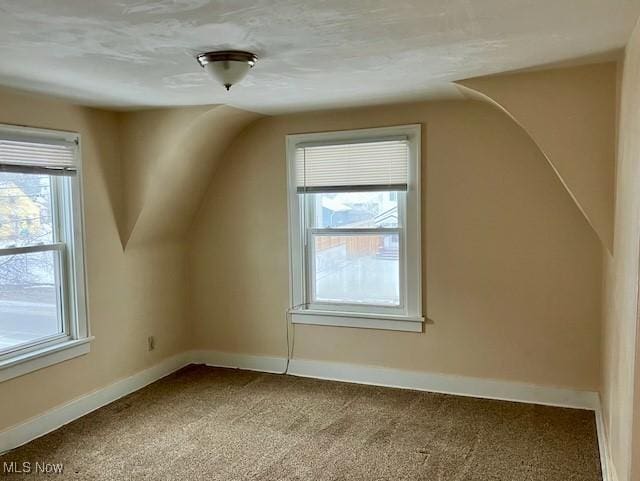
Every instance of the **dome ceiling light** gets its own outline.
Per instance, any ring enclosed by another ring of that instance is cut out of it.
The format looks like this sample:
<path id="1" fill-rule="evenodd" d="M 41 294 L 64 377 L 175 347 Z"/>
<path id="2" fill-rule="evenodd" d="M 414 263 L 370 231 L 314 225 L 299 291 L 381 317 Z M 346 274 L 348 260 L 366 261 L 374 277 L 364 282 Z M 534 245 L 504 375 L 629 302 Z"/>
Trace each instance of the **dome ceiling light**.
<path id="1" fill-rule="evenodd" d="M 199 63 L 209 74 L 212 77 L 224 85 L 227 91 L 235 84 L 242 80 L 250 69 L 254 66 L 258 56 L 250 52 L 230 50 L 200 53 L 196 58 Z"/>

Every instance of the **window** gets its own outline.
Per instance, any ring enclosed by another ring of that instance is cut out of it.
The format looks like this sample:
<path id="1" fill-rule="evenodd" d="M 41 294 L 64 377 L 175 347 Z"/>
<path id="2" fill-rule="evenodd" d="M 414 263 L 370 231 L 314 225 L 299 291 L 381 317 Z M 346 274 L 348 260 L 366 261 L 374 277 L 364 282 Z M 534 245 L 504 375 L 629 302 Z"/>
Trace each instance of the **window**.
<path id="1" fill-rule="evenodd" d="M 384 128 L 287 136 L 287 155 L 289 186 L 289 210 L 291 261 L 291 322 L 299 323 L 414 331 L 422 331 L 420 237 L 420 125 L 410 125 Z"/>
<path id="2" fill-rule="evenodd" d="M 81 187 L 78 134 L 0 125 L 0 381 L 88 352 L 88 328 L 86 314 L 82 225 Z"/>

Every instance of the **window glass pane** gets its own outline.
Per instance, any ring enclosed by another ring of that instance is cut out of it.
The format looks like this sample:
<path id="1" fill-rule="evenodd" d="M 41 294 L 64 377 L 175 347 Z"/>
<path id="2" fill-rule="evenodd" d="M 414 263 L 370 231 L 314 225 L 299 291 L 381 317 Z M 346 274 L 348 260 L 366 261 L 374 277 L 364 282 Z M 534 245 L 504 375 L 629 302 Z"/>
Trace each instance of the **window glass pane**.
<path id="1" fill-rule="evenodd" d="M 51 185 L 51 177 L 46 175 L 11 173 L 0 173 L 0 248 L 13 247 L 53 243 L 53 236 Z"/>
<path id="2" fill-rule="evenodd" d="M 312 227 L 321 228 L 357 228 L 398 227 L 398 192 L 383 191 L 382 192 L 319 193 L 310 195 L 314 206 L 315 214 L 312 220 Z"/>
<path id="3" fill-rule="evenodd" d="M 400 302 L 399 273 L 399 234 L 391 234 L 379 235 L 348 235 L 340 236 L 314 235 L 314 260 L 315 270 L 313 274 L 315 287 L 313 297 L 315 302 L 342 303 L 390 306 L 398 306 Z"/>
<path id="4" fill-rule="evenodd" d="M 57 282 L 56 267 L 58 254 L 57 250 L 4 256 L 0 256 L 0 350 L 5 350 L 20 344 L 33 341 L 63 332 L 58 299 L 59 286 Z"/>

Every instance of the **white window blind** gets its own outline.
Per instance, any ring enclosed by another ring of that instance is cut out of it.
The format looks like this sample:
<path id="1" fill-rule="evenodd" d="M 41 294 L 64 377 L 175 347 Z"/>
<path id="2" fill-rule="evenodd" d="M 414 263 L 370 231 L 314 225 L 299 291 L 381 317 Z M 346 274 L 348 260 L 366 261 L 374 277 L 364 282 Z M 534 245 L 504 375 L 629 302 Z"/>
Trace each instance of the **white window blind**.
<path id="1" fill-rule="evenodd" d="M 302 193 L 373 191 L 387 190 L 398 191 L 407 191 L 409 163 L 409 143 L 406 137 L 388 139 L 353 141 L 341 143 L 321 144 L 313 143 L 299 144 L 296 149 L 296 174 L 297 192 Z"/>
<path id="2" fill-rule="evenodd" d="M 44 133 L 31 133 L 25 129 L 19 133 L 15 132 L 13 127 L 0 127 L 0 172 L 33 173 L 43 173 L 49 175 L 76 175 L 77 165 L 76 155 L 78 147 L 77 139 L 70 136 L 66 139 L 51 138 Z"/>

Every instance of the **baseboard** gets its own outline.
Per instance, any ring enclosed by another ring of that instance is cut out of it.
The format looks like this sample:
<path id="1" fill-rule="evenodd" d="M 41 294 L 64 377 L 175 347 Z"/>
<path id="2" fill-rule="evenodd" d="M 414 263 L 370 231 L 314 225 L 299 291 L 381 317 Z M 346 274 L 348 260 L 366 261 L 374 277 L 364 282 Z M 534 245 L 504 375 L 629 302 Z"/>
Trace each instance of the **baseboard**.
<path id="1" fill-rule="evenodd" d="M 295 376 L 417 390 L 464 396 L 591 410 L 596 410 L 599 405 L 598 392 L 583 391 L 498 380 L 421 372 L 354 364 L 300 359 L 291 359 L 287 374 Z M 242 369 L 273 373 L 284 373 L 287 366 L 287 358 L 279 357 L 260 356 L 205 350 L 192 352 L 193 360 L 211 366 Z"/>
<path id="2" fill-rule="evenodd" d="M 595 411 L 597 433 L 602 473 L 602 481 L 619 481 L 613 464 L 610 455 L 606 429 L 600 398 L 598 398 L 598 405 Z"/>
<path id="3" fill-rule="evenodd" d="M 491 399 L 593 410 L 598 407 L 598 396 L 597 392 L 574 390 L 507 381 L 430 373 L 352 364 L 298 359 L 293 359 L 290 364 L 288 373 L 297 376 L 398 388 Z"/>
<path id="4" fill-rule="evenodd" d="M 287 364 L 287 359 L 280 357 L 259 356 L 216 351 L 202 350 L 200 351 L 192 351 L 192 357 L 196 363 L 205 364 L 209 366 L 231 368 L 271 373 L 282 374 L 286 370 Z"/>
<path id="5" fill-rule="evenodd" d="M 0 433 L 0 454 L 25 444 L 93 411 L 141 388 L 187 365 L 192 363 L 191 352 L 186 352 L 167 359 L 152 367 L 78 398 L 1 432 Z"/>

